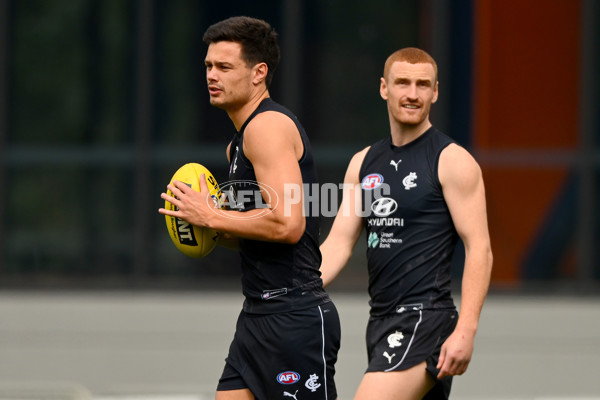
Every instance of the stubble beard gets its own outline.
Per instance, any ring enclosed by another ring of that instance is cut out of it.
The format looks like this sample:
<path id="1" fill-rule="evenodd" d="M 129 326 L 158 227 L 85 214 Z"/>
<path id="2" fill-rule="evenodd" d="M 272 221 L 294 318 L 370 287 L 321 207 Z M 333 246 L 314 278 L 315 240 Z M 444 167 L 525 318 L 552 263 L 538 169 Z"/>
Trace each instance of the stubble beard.
<path id="1" fill-rule="evenodd" d="M 400 109 L 395 113 L 394 118 L 398 124 L 409 127 L 414 127 L 418 126 L 424 122 L 427 118 L 428 113 L 426 109 L 422 108 L 418 109 L 418 113 L 411 113 L 413 114 L 404 113 L 402 108 L 400 105 Z"/>

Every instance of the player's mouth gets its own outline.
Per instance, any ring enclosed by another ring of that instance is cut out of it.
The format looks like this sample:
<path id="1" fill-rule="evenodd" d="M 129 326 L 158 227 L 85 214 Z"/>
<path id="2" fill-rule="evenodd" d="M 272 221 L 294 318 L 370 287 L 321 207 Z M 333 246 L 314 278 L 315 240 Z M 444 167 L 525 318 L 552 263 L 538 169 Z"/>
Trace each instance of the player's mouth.
<path id="1" fill-rule="evenodd" d="M 215 85 L 209 85 L 208 88 L 209 93 L 211 96 L 215 96 L 224 91 L 219 87 Z"/>
<path id="2" fill-rule="evenodd" d="M 403 103 L 402 108 L 408 109 L 412 109 L 410 110 L 416 109 L 414 110 L 421 108 L 417 105 L 413 104 L 404 104 Z"/>

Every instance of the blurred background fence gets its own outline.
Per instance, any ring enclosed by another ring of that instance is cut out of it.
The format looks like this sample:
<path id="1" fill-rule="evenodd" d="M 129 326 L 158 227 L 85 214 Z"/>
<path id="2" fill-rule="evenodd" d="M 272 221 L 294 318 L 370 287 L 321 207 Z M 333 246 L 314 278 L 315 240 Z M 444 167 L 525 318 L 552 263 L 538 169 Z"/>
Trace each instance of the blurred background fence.
<path id="1" fill-rule="evenodd" d="M 340 183 L 352 154 L 389 133 L 385 103 L 379 98 L 379 80 L 386 57 L 397 48 L 416 45 L 430 52 L 439 64 L 440 98 L 431 115 L 434 124 L 468 148 L 482 165 L 486 185 L 490 228 L 495 259 L 493 286 L 499 288 L 548 287 L 595 288 L 600 280 L 600 213 L 597 206 L 600 192 L 599 58 L 599 3 L 593 0 L 520 1 L 516 0 L 375 0 L 371 2 L 332 0 L 227 1 L 93 0 L 0 0 L 0 286 L 14 288 L 164 287 L 185 288 L 217 283 L 238 284 L 238 254 L 218 248 L 207 259 L 193 260 L 178 253 L 167 235 L 163 217 L 156 211 L 162 204 L 160 196 L 174 171 L 187 161 L 205 164 L 221 182 L 227 179 L 225 148 L 234 130 L 225 113 L 209 106 L 203 64 L 206 48 L 200 37 L 210 24 L 233 15 L 248 15 L 266 19 L 279 31 L 283 58 L 271 89 L 272 96 L 296 113 L 310 134 L 322 182 Z M 365 285 L 364 244 L 362 240 L 348 268 L 335 284 L 339 288 L 361 288 Z M 322 238 L 326 235 L 333 218 L 322 218 Z"/>

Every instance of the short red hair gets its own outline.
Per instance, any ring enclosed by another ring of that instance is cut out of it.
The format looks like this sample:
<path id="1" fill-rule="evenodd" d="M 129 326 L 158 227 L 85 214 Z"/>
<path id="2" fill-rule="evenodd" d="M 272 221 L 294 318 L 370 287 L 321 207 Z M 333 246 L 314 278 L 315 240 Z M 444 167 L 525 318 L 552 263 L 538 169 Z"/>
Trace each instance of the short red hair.
<path id="1" fill-rule="evenodd" d="M 408 47 L 396 51 L 390 55 L 387 59 L 385 63 L 384 69 L 384 73 L 383 77 L 386 78 L 387 74 L 388 74 L 391 67 L 394 62 L 407 62 L 411 64 L 428 63 L 432 65 L 434 70 L 435 82 L 437 82 L 437 76 L 438 74 L 437 65 L 434 59 L 426 52 L 418 48 L 412 47 Z"/>

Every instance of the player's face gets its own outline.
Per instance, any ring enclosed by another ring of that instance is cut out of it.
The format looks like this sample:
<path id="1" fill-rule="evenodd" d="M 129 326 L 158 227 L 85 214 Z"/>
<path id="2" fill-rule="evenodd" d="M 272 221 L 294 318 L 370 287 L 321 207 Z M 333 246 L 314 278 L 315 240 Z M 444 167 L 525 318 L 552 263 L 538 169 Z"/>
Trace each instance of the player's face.
<path id="1" fill-rule="evenodd" d="M 417 126 L 428 120 L 431 106 L 437 99 L 438 93 L 438 87 L 433 66 L 428 63 L 423 63 L 413 64 L 406 62 L 394 62 L 388 72 L 388 76 L 381 79 L 380 93 L 383 99 L 387 101 L 390 117 L 400 124 L 411 126 Z"/>
<path id="2" fill-rule="evenodd" d="M 235 42 L 221 41 L 221 42 L 210 43 L 205 60 L 206 75 L 211 104 L 220 108 L 229 110 L 241 107 L 247 102 L 252 89 L 252 70 L 241 57 L 242 48 L 240 44 Z"/>

